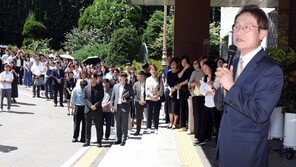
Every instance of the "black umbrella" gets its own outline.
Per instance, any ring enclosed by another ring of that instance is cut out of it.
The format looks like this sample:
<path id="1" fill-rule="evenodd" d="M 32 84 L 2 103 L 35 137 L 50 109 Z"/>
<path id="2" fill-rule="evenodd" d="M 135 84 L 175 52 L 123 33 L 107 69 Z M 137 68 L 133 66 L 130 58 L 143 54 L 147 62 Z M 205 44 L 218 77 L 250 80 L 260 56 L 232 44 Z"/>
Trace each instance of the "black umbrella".
<path id="1" fill-rule="evenodd" d="M 83 61 L 84 64 L 97 64 L 101 62 L 101 58 L 100 58 L 97 56 L 91 56 L 93 57 L 89 57 L 84 60 Z"/>

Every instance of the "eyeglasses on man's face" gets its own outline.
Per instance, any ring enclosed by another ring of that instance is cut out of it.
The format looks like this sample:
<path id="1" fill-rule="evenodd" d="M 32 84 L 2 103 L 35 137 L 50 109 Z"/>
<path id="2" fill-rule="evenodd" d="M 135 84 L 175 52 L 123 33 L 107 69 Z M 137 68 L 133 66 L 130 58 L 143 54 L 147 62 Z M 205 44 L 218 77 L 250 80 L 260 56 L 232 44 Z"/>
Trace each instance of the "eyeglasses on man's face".
<path id="1" fill-rule="evenodd" d="M 241 28 L 243 32 L 246 33 L 250 32 L 253 28 L 258 28 L 259 30 L 259 27 L 257 26 L 252 25 L 251 23 L 246 23 L 248 24 L 241 25 L 237 24 L 233 24 L 232 28 L 233 32 L 238 32 Z"/>

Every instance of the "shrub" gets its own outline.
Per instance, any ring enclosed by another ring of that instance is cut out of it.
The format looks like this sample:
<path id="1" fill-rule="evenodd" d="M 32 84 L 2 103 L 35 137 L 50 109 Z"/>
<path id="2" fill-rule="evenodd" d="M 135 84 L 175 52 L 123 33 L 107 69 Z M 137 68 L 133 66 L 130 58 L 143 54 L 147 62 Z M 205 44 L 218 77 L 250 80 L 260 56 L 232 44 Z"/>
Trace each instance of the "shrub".
<path id="1" fill-rule="evenodd" d="M 38 39 L 43 38 L 46 33 L 47 28 L 44 25 L 44 24 L 36 20 L 35 15 L 33 12 L 30 12 L 28 16 L 24 25 L 22 34 L 23 36 L 35 39 Z"/>
<path id="2" fill-rule="evenodd" d="M 109 50 L 109 45 L 107 44 L 102 44 L 96 43 L 98 44 L 91 45 L 87 45 L 80 49 L 74 52 L 73 55 L 76 59 L 81 60 L 83 60 L 90 56 L 98 56 L 102 59 L 104 59 L 108 56 Z"/>
<path id="3" fill-rule="evenodd" d="M 103 33 L 100 29 L 94 28 L 92 28 L 81 30 L 77 28 L 75 28 L 70 31 L 72 32 L 66 33 L 65 37 L 66 39 L 64 43 L 63 42 L 64 48 L 64 49 L 70 52 L 71 53 L 73 53 L 83 48 L 85 47 L 83 46 L 94 45 L 98 43 L 104 43 L 103 34 Z"/>
<path id="4" fill-rule="evenodd" d="M 37 39 L 32 39 L 31 43 L 28 45 L 23 46 L 22 49 L 26 51 L 26 53 L 34 54 L 36 52 L 41 52 L 45 54 L 49 54 L 50 52 L 49 45 L 49 41 L 50 43 L 51 39 L 41 39 L 35 40 Z"/>
<path id="5" fill-rule="evenodd" d="M 140 45 L 141 45 L 141 41 L 136 29 L 134 28 L 128 27 L 130 28 L 123 28 L 116 30 L 112 33 L 112 36 L 110 42 L 110 53 L 106 60 L 106 62 L 111 64 L 120 65 L 124 64 L 128 62 L 132 62 L 137 57 L 136 55 L 138 54 Z"/>
<path id="6" fill-rule="evenodd" d="M 100 29 L 104 32 L 104 37 L 107 42 L 110 40 L 112 32 L 117 29 L 125 27 L 131 27 L 129 26 L 135 27 L 141 20 L 142 12 L 140 7 L 135 5 L 131 6 L 122 1 L 114 0 L 95 0 L 92 5 L 85 9 L 78 22 L 79 28 L 80 29 L 82 29 L 94 27 Z"/>

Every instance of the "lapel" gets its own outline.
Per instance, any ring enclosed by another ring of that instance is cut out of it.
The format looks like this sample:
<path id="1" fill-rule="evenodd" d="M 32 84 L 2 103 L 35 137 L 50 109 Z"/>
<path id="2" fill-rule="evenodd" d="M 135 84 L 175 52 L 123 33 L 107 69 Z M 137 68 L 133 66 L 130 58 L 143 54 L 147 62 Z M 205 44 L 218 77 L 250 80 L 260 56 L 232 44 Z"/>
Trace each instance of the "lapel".
<path id="1" fill-rule="evenodd" d="M 129 91 L 128 89 L 128 85 L 129 84 L 125 83 L 123 91 L 123 94 Z"/>
<path id="2" fill-rule="evenodd" d="M 90 84 L 87 88 L 87 93 L 88 99 L 92 100 L 91 99 L 91 86 Z"/>
<path id="3" fill-rule="evenodd" d="M 263 49 L 261 49 L 251 60 L 243 70 L 237 80 L 236 83 L 237 84 L 241 85 L 252 73 L 255 69 L 256 68 L 259 61 L 264 57 L 265 53 Z M 234 75 L 235 76 L 237 68 L 238 60 L 240 59 L 237 59 L 234 64 L 235 69 L 233 70 L 235 70 Z"/>

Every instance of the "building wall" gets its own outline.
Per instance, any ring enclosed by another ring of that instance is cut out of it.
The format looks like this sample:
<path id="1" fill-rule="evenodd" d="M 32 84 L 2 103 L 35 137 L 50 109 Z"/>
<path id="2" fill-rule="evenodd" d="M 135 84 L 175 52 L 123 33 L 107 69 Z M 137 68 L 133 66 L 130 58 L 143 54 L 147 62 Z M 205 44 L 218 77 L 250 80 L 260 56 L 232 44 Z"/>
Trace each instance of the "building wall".
<path id="1" fill-rule="evenodd" d="M 189 56 L 191 60 L 196 59 L 207 52 L 207 47 L 209 35 L 209 26 L 210 4 L 210 0 L 204 0 L 200 1 L 194 0 L 176 0 L 175 5 L 175 13 L 174 36 L 174 56 L 179 57 L 185 54 Z"/>

